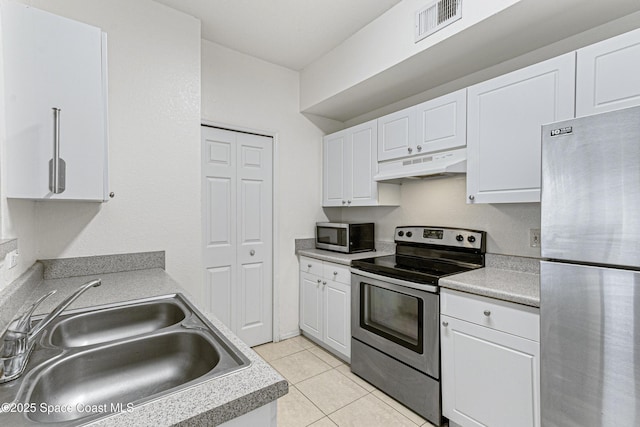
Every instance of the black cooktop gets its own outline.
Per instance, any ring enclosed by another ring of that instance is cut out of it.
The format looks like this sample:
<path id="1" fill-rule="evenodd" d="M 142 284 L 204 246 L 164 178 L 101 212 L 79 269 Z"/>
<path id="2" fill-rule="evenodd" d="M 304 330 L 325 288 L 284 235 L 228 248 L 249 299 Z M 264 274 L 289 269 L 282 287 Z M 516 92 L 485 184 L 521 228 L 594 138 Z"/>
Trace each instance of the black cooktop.
<path id="1" fill-rule="evenodd" d="M 439 278 L 471 270 L 480 266 L 476 267 L 451 261 L 399 255 L 395 255 L 383 256 L 352 261 L 352 267 L 363 271 L 398 279 L 405 280 L 417 283 L 437 285 Z"/>

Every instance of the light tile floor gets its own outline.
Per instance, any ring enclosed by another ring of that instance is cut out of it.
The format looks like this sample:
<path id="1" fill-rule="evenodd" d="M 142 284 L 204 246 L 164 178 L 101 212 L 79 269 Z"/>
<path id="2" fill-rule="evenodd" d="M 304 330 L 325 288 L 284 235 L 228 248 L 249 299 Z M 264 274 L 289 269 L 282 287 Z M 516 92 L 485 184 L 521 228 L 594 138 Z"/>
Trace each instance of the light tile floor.
<path id="1" fill-rule="evenodd" d="M 276 343 L 270 343 L 255 347 L 254 350 L 260 355 L 289 381 L 289 393 L 278 400 L 278 427 L 301 427 L 305 426 L 322 427 L 358 427 L 421 426 L 432 427 L 432 424 L 383 393 L 370 384 L 351 373 L 349 366 L 305 337 L 299 336 Z"/>

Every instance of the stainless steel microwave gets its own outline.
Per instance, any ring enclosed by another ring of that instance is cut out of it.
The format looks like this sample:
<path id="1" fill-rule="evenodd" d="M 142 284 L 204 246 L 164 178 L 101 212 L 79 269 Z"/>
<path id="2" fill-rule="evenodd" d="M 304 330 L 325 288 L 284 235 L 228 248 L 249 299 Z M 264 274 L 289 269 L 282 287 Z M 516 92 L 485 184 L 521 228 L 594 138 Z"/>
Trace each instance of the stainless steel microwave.
<path id="1" fill-rule="evenodd" d="M 352 253 L 370 251 L 375 250 L 374 234 L 374 223 L 316 223 L 316 248 L 346 253 Z"/>

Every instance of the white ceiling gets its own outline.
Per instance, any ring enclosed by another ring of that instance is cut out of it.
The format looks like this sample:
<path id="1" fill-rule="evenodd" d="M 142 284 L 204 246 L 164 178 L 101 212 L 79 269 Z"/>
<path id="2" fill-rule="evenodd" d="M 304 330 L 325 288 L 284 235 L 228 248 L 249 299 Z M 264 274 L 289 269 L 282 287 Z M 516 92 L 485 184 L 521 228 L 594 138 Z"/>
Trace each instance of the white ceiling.
<path id="1" fill-rule="evenodd" d="M 202 21 L 202 38 L 275 64 L 295 70 L 301 70 L 310 63 L 335 47 L 402 0 L 155 0 L 158 2 L 191 15 Z"/>

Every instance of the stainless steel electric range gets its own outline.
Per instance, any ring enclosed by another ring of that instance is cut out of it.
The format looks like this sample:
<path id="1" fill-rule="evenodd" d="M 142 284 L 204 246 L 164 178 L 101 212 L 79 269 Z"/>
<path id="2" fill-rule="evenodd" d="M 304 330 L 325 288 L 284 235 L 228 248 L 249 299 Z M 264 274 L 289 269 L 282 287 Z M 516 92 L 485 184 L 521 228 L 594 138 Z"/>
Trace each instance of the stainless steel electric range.
<path id="1" fill-rule="evenodd" d="M 441 227 L 419 226 L 402 226 L 395 229 L 396 254 L 392 255 L 353 261 L 351 269 L 352 276 L 351 315 L 352 336 L 351 371 L 363 378 L 439 427 L 442 423 L 440 375 L 439 294 L 438 280 L 443 277 L 479 268 L 484 266 L 486 233 L 482 231 Z"/>

